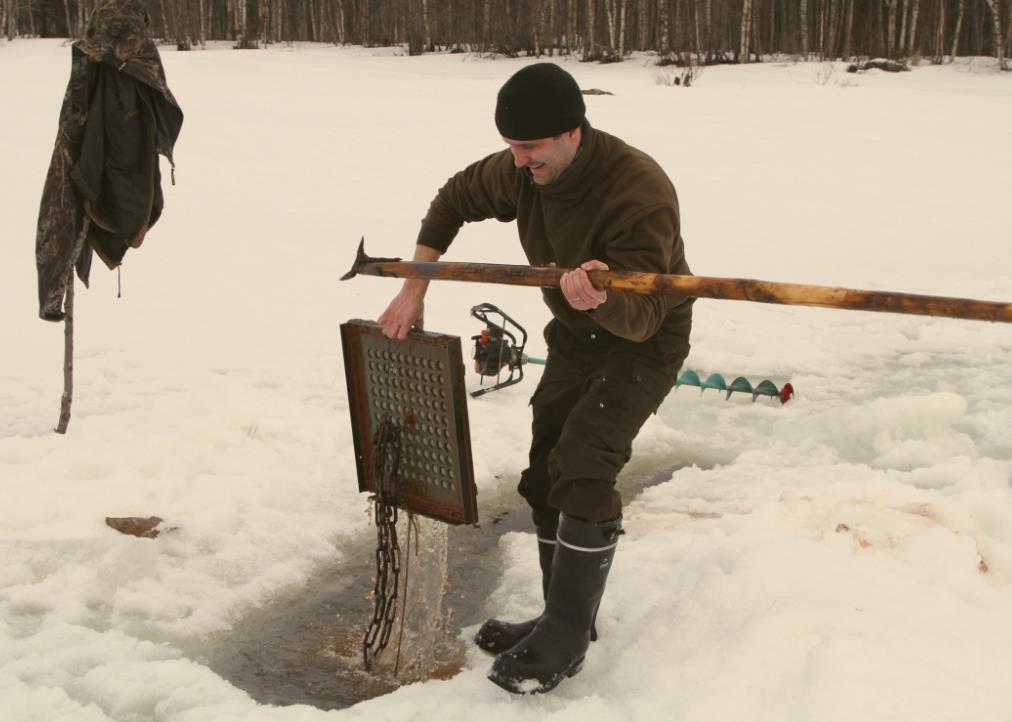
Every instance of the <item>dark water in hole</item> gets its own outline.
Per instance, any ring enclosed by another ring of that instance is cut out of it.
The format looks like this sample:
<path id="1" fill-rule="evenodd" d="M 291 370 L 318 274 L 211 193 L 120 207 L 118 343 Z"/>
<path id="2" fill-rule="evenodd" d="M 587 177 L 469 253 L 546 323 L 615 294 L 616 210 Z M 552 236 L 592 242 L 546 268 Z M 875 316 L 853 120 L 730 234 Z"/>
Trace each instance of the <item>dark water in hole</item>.
<path id="1" fill-rule="evenodd" d="M 212 670 L 260 703 L 277 705 L 306 704 L 323 709 L 338 709 L 393 691 L 399 683 L 364 672 L 362 658 L 362 639 L 374 609 L 369 596 L 375 571 L 375 534 L 369 533 L 348 547 L 344 561 L 318 574 L 306 586 L 249 615 L 197 657 Z M 463 659 L 459 630 L 485 620 L 491 611 L 487 603 L 499 582 L 503 570 L 498 555 L 499 537 L 508 531 L 532 531 L 528 508 L 516 493 L 480 501 L 481 527 L 450 527 L 448 535 L 448 577 L 450 581 L 444 604 L 452 610 L 446 653 L 433 677 L 451 677 L 460 669 Z M 657 469 L 658 461 L 634 460 L 620 478 L 619 486 L 627 503 L 645 488 L 668 480 L 678 466 Z M 393 635 L 383 658 L 397 653 Z M 536 564 L 536 552 L 532 547 L 531 564 Z"/>

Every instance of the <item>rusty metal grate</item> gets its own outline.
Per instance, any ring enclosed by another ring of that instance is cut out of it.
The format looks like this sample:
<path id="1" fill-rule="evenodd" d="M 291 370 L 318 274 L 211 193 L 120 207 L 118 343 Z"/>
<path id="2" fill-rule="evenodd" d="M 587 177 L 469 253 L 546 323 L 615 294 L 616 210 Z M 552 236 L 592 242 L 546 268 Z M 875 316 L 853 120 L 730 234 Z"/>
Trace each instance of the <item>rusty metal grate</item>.
<path id="1" fill-rule="evenodd" d="M 374 473 L 374 440 L 381 424 L 389 420 L 399 431 L 400 450 L 396 494 L 400 507 L 453 524 L 477 522 L 477 509 L 460 339 L 454 336 L 424 332 L 412 332 L 406 341 L 387 339 L 374 322 L 354 320 L 340 325 L 360 491 L 377 492 L 380 484 Z"/>

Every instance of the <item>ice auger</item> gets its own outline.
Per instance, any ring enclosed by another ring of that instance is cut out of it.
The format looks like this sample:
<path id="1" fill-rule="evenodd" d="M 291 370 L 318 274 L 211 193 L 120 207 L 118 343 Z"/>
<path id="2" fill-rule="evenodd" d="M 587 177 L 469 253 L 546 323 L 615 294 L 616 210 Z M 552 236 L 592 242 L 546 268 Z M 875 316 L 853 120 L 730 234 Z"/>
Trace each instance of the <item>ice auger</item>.
<path id="1" fill-rule="evenodd" d="M 729 385 L 720 373 L 711 373 L 705 380 L 701 380 L 700 375 L 694 370 L 685 370 L 676 381 L 676 388 L 680 386 L 692 386 L 700 388 L 701 393 L 707 389 L 713 389 L 726 392 L 725 400 L 729 399 L 732 393 L 738 392 L 751 394 L 753 403 L 760 396 L 766 396 L 779 399 L 782 405 L 788 402 L 794 395 L 793 384 L 787 383 L 780 389 L 773 382 L 767 379 L 762 380 L 754 387 L 748 379 L 742 376 L 736 377 Z"/>
<path id="2" fill-rule="evenodd" d="M 478 397 L 492 391 L 517 383 L 523 379 L 523 364 L 530 363 L 543 365 L 545 360 L 526 356 L 524 352 L 527 339 L 527 331 L 499 308 L 489 303 L 481 303 L 471 308 L 471 315 L 484 323 L 485 327 L 479 334 L 471 337 L 475 343 L 474 352 L 475 370 L 482 378 L 495 376 L 496 381 L 494 385 L 482 388 L 471 393 L 471 397 Z M 497 314 L 501 322 L 497 323 L 489 318 L 489 314 Z M 504 369 L 508 369 L 508 377 L 503 381 L 502 375 Z"/>
<path id="3" fill-rule="evenodd" d="M 485 377 L 495 377 L 495 384 L 470 393 L 473 398 L 520 382 L 524 378 L 523 366 L 528 363 L 544 366 L 545 360 L 528 356 L 524 351 L 528 336 L 526 330 L 515 320 L 493 304 L 482 303 L 470 308 L 471 315 L 486 324 L 480 333 L 471 337 L 474 344 L 474 369 L 481 376 L 483 385 Z M 726 392 L 726 400 L 735 392 L 751 394 L 753 403 L 759 395 L 778 398 L 783 405 L 795 394 L 790 382 L 779 388 L 771 381 L 766 378 L 753 387 L 747 378 L 740 376 L 728 384 L 720 373 L 712 373 L 703 381 L 697 372 L 687 369 L 676 380 L 676 387 L 685 385 L 699 387 L 702 391 L 713 389 Z M 504 380 L 502 376 L 505 370 L 508 374 Z M 490 315 L 497 316 L 496 320 L 491 320 Z"/>

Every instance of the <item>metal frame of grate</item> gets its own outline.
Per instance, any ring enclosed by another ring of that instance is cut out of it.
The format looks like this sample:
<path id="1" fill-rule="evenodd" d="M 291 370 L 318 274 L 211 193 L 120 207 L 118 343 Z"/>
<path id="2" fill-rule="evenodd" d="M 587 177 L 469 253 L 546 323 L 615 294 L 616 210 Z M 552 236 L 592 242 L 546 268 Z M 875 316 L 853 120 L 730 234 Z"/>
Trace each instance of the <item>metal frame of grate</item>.
<path id="1" fill-rule="evenodd" d="M 478 518 L 460 338 L 451 335 L 414 331 L 403 341 L 384 337 L 378 325 L 370 321 L 350 320 L 340 326 L 360 492 L 379 492 L 379 482 L 374 471 L 376 432 L 384 421 L 392 423 L 398 430 L 399 448 L 395 493 L 398 506 L 452 524 L 475 524 Z"/>

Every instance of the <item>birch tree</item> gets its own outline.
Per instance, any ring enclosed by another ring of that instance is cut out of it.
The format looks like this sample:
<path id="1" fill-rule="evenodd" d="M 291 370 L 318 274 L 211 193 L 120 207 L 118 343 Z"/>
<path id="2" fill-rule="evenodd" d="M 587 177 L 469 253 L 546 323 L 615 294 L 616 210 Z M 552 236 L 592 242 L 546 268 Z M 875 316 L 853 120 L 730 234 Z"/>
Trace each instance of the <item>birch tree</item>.
<path id="1" fill-rule="evenodd" d="M 748 63 L 749 61 L 751 30 L 752 10 L 753 0 L 743 0 L 743 6 L 741 20 L 741 31 L 739 51 L 739 62 Z"/>
<path id="2" fill-rule="evenodd" d="M 950 62 L 954 61 L 957 55 L 959 46 L 959 40 L 961 32 L 965 8 L 965 0 L 959 0 L 957 18 L 954 31 L 952 47 L 950 55 Z"/>
<path id="3" fill-rule="evenodd" d="M 800 16 L 801 48 L 802 55 L 806 59 L 808 58 L 809 50 L 808 23 L 807 0 L 800 0 L 799 10 Z"/>
<path id="4" fill-rule="evenodd" d="M 885 41 L 885 54 L 891 57 L 893 53 L 893 46 L 896 36 L 896 28 L 897 0 L 882 0 L 888 11 L 888 22 Z"/>
<path id="5" fill-rule="evenodd" d="M 565 38 L 565 45 L 568 54 L 572 55 L 578 50 L 577 29 L 577 13 L 578 5 L 577 0 L 567 0 L 567 14 Z"/>
<path id="6" fill-rule="evenodd" d="M 907 0 L 900 0 L 899 12 L 901 21 L 900 24 L 899 39 L 896 47 L 901 55 L 906 53 L 910 47 L 907 44 L 907 21 L 908 17 L 907 8 Z"/>
<path id="7" fill-rule="evenodd" d="M 605 0 L 605 6 L 609 37 L 609 48 L 608 53 L 609 57 L 620 59 L 624 56 L 624 29 L 627 0 Z"/>
<path id="8" fill-rule="evenodd" d="M 1000 7 L 997 0 L 985 0 L 991 11 L 993 21 L 994 35 L 994 41 L 996 48 L 996 56 L 998 60 L 1000 70 L 1008 70 L 1007 63 L 1004 52 L 1004 47 L 1005 39 L 1003 39 Z"/>
<path id="9" fill-rule="evenodd" d="M 17 22 L 15 14 L 15 0 L 0 0 L 0 32 L 8 38 L 8 40 L 13 41 L 17 33 Z"/>
<path id="10" fill-rule="evenodd" d="M 912 54 L 917 52 L 917 45 L 916 41 L 917 29 L 920 5 L 920 0 L 911 0 L 912 4 L 911 16 L 909 34 L 909 38 L 906 46 L 909 53 Z"/>

